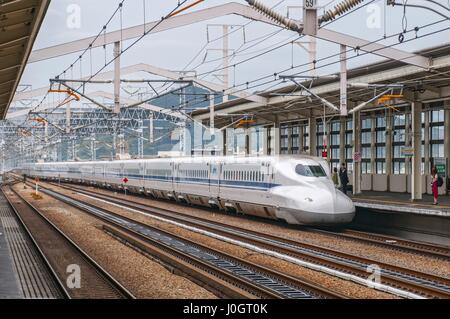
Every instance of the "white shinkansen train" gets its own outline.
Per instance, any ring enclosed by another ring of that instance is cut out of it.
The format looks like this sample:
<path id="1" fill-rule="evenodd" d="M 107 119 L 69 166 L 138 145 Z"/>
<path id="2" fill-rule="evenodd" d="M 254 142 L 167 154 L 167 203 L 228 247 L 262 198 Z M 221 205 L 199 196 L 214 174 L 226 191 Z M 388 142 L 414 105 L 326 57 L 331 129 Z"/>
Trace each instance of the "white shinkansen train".
<path id="1" fill-rule="evenodd" d="M 92 162 L 36 163 L 22 168 L 21 173 L 33 177 L 44 179 L 67 181 L 121 189 L 125 188 L 130 191 L 145 193 L 156 198 L 164 198 L 192 204 L 222 209 L 228 211 L 274 219 L 282 219 L 291 224 L 324 225 L 347 224 L 354 218 L 355 210 L 352 200 L 334 187 L 327 164 L 322 158 L 300 156 L 231 157 L 208 157 L 160 158 L 156 159 Z"/>

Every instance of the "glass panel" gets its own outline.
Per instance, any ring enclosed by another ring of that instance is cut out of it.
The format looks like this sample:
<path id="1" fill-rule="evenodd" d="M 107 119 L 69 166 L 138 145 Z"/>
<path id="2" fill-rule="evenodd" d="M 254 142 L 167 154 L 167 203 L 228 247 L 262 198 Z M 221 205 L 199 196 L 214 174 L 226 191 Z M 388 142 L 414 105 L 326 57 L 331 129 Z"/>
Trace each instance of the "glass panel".
<path id="1" fill-rule="evenodd" d="M 404 126 L 405 124 L 405 114 L 402 114 L 398 115 L 394 115 L 394 126 Z"/>
<path id="2" fill-rule="evenodd" d="M 332 134 L 331 137 L 331 145 L 339 145 L 340 143 L 340 134 Z"/>
<path id="3" fill-rule="evenodd" d="M 379 143 L 385 143 L 386 141 L 386 135 L 385 131 L 377 131 L 376 134 L 376 142 Z"/>
<path id="4" fill-rule="evenodd" d="M 394 142 L 405 142 L 405 130 L 403 129 L 398 129 L 394 131 Z"/>
<path id="5" fill-rule="evenodd" d="M 431 147 L 431 157 L 435 158 L 440 157 L 444 157 L 444 144 L 432 144 Z"/>
<path id="6" fill-rule="evenodd" d="M 434 140 L 443 140 L 444 138 L 444 126 L 435 126 L 430 128 L 431 130 L 431 139 Z"/>
<path id="7" fill-rule="evenodd" d="M 438 122 L 443 122 L 444 120 L 444 110 L 433 110 L 435 111 L 431 111 L 431 122 L 435 123 Z"/>
<path id="8" fill-rule="evenodd" d="M 346 126 L 346 130 L 353 130 L 353 120 L 351 119 L 349 120 L 347 120 Z"/>
<path id="9" fill-rule="evenodd" d="M 385 148 L 384 146 L 380 146 L 376 148 L 376 157 L 381 159 L 385 158 L 386 155 Z"/>
<path id="10" fill-rule="evenodd" d="M 331 123 L 331 131 L 340 131 L 340 121 L 335 121 Z"/>
<path id="11" fill-rule="evenodd" d="M 362 150 L 362 155 L 361 153 L 362 158 L 366 159 L 370 159 L 371 157 L 371 147 L 363 147 Z"/>
<path id="12" fill-rule="evenodd" d="M 325 172 L 322 167 L 323 166 L 317 165 L 306 165 L 298 164 L 295 169 L 296 173 L 302 176 L 306 176 L 313 177 L 311 176 L 320 177 L 326 176 Z"/>
<path id="13" fill-rule="evenodd" d="M 367 119 L 363 119 L 362 122 L 362 129 L 368 129 L 372 127 L 372 120 L 369 118 L 365 118 Z"/>
<path id="14" fill-rule="evenodd" d="M 377 117 L 376 122 L 376 124 L 377 128 L 382 128 L 386 127 L 386 120 L 384 116 L 382 117 Z"/>
<path id="15" fill-rule="evenodd" d="M 372 140 L 372 133 L 370 132 L 362 132 L 361 136 L 362 144 L 370 144 Z"/>
<path id="16" fill-rule="evenodd" d="M 346 133 L 346 144 L 348 145 L 352 145 L 353 141 L 353 133 Z"/>

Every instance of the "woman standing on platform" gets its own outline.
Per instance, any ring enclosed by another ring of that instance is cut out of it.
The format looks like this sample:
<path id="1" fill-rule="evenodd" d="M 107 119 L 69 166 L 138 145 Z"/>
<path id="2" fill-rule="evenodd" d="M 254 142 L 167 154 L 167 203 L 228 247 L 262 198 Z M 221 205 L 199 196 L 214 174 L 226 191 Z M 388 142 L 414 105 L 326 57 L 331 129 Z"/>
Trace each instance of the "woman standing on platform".
<path id="1" fill-rule="evenodd" d="M 433 166 L 431 172 L 432 181 L 431 186 L 432 184 L 432 190 L 434 201 L 433 205 L 437 205 L 438 203 L 438 177 L 437 170 L 435 166 Z"/>

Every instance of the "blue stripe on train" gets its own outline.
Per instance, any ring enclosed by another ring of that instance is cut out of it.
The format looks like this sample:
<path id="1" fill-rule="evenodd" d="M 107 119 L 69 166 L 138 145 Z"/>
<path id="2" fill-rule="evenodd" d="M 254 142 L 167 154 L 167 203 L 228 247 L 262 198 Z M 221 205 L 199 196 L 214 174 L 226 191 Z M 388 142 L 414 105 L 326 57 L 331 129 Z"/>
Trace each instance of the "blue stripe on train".
<path id="1" fill-rule="evenodd" d="M 225 185 L 231 188 L 251 188 L 261 190 L 266 190 L 274 187 L 279 186 L 279 184 L 269 183 L 264 182 L 246 181 L 237 181 L 219 180 L 215 179 L 213 180 L 201 178 L 187 178 L 175 177 L 173 181 L 177 183 L 197 184 L 209 186 L 211 184 L 212 186 L 219 185 L 220 181 L 220 186 Z M 172 177 L 149 175 L 139 175 L 131 174 L 126 177 L 133 179 L 133 178 L 146 180 L 168 182 L 172 182 Z M 106 177 L 118 178 L 122 178 L 122 174 L 106 174 Z M 49 170 L 40 170 L 45 171 L 53 172 L 55 171 Z M 73 174 L 75 172 L 68 172 L 69 174 Z"/>

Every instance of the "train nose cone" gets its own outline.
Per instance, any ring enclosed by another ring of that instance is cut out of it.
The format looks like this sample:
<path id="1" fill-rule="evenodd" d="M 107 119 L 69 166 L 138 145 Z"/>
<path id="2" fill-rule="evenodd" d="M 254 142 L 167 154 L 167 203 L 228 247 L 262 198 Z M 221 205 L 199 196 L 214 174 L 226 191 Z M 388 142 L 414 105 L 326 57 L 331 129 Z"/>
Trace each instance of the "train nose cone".
<path id="1" fill-rule="evenodd" d="M 355 216 L 355 207 L 353 201 L 347 196 L 337 189 L 335 192 L 334 210 L 333 214 L 334 218 L 334 224 L 347 224 L 352 222 Z"/>

